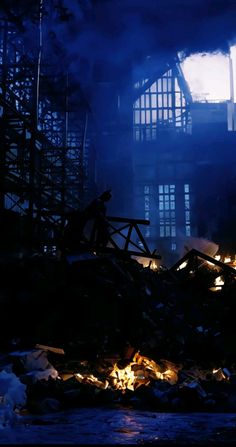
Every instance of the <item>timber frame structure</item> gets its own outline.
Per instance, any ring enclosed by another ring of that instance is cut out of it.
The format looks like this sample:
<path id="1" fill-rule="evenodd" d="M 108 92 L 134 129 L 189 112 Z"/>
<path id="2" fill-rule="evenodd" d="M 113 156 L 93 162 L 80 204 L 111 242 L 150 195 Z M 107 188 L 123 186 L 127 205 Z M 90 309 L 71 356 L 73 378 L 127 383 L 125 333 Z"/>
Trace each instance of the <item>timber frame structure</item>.
<path id="1" fill-rule="evenodd" d="M 136 219 L 121 217 L 108 216 L 107 219 L 108 223 L 109 237 L 107 246 L 102 248 L 96 248 L 95 231 L 95 227 L 92 229 L 90 237 L 89 245 L 99 252 L 111 253 L 119 255 L 124 255 L 141 257 L 148 258 L 151 260 L 160 260 L 161 256 L 156 253 L 156 249 L 151 251 L 138 225 L 142 225 L 146 226 L 150 225 L 150 221 L 142 219 Z"/>
<path id="2" fill-rule="evenodd" d="M 185 254 L 182 258 L 169 269 L 169 272 L 174 279 L 180 284 L 185 283 L 191 281 L 196 278 L 200 285 L 202 278 L 203 281 L 208 283 L 209 288 L 215 286 L 214 281 L 217 279 L 222 279 L 222 285 L 218 286 L 219 290 L 223 290 L 233 283 L 235 283 L 236 277 L 236 272 L 234 268 L 229 265 L 218 260 L 210 256 L 195 249 L 191 249 L 190 251 Z M 208 275 L 202 275 L 202 271 L 208 269 Z M 217 290 L 217 285 L 213 288 Z"/>

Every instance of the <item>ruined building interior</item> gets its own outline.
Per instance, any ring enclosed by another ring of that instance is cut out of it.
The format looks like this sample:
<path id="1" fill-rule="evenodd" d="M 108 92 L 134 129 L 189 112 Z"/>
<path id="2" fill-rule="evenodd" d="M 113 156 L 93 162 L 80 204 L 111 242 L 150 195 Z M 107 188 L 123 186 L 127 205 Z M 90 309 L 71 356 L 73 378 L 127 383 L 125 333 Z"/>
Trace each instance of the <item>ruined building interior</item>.
<path id="1" fill-rule="evenodd" d="M 33 443 L 63 442 L 88 444 L 123 443 L 166 445 L 171 437 L 177 443 L 198 438 L 201 446 L 207 433 L 208 441 L 230 440 L 235 446 L 236 428 L 235 294 L 236 290 L 236 112 L 235 107 L 236 71 L 236 0 L 67 0 L 0 0 L 0 292 L 0 442 Z"/>
<path id="2" fill-rule="evenodd" d="M 76 16 L 75 5 L 68 7 L 54 1 L 42 2 L 33 5 L 29 2 L 2 6 L 0 36 L 0 76 L 1 164 L 0 181 L 1 236 L 3 245 L 34 246 L 45 251 L 55 249 L 58 234 L 62 231 L 68 211 L 83 207 L 97 194 L 108 188 L 112 188 L 113 198 L 109 206 L 109 215 L 150 220 L 150 225 L 144 228 L 144 235 L 152 250 L 156 248 L 166 262 L 173 263 L 182 255 L 187 238 L 205 238 L 218 243 L 222 251 L 233 254 L 235 241 L 233 229 L 236 216 L 234 189 L 236 175 L 234 163 L 235 130 L 234 125 L 234 107 L 232 96 L 220 102 L 193 100 L 190 87 L 182 70 L 180 47 L 165 50 L 166 43 L 150 46 L 150 52 L 147 44 L 122 59 L 120 55 L 125 49 L 91 49 L 93 58 L 86 55 L 88 44 L 77 41 L 69 30 L 71 17 Z M 97 14 L 93 20 L 100 20 L 98 11 L 104 7 L 116 8 L 109 2 L 90 2 Z M 78 2 L 77 8 L 89 22 L 91 12 L 85 2 Z M 81 26 L 81 34 L 86 36 L 86 28 Z"/>

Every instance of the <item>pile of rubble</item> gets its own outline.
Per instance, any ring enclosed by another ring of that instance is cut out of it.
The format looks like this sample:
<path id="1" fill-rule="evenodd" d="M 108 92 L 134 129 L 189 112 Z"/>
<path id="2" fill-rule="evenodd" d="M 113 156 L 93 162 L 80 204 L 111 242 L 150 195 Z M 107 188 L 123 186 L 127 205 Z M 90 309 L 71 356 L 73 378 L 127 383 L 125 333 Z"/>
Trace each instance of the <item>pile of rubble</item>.
<path id="1" fill-rule="evenodd" d="M 0 294 L 2 321 L 0 374 L 7 374 L 25 386 L 26 400 L 22 406 L 35 413 L 54 411 L 73 406 L 105 403 L 150 406 L 158 411 L 236 411 L 236 369 L 235 354 L 236 332 L 234 317 L 236 272 L 233 268 L 192 249 L 186 256 L 170 269 L 157 269 L 145 268 L 134 259 L 87 253 L 69 257 L 64 261 L 51 257 L 38 255 L 1 261 L 2 278 Z M 1 399 L 4 404 L 6 393 L 2 393 Z"/>

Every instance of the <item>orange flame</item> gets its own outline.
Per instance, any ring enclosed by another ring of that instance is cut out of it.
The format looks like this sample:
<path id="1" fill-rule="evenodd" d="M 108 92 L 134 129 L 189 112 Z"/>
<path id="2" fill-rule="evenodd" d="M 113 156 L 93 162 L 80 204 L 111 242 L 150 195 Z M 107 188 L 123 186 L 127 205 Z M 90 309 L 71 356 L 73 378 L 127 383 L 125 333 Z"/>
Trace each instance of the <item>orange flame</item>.
<path id="1" fill-rule="evenodd" d="M 174 384 L 177 382 L 178 378 L 176 370 L 169 368 L 161 372 L 161 367 L 153 360 L 141 355 L 137 352 L 133 357 L 133 361 L 129 363 L 126 367 L 120 368 L 115 364 L 113 369 L 110 374 L 110 376 L 112 379 L 112 385 L 115 389 L 124 390 L 128 389 L 133 391 L 142 385 L 147 385 L 150 383 L 151 379 L 156 380 L 167 380 L 170 384 Z"/>

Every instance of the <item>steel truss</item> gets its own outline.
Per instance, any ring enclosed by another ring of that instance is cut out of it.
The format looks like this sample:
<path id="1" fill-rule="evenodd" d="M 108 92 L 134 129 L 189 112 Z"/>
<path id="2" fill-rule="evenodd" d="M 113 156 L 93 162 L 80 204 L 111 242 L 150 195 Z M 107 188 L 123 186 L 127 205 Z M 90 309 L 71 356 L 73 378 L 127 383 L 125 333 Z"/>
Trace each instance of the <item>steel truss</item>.
<path id="1" fill-rule="evenodd" d="M 53 236 L 55 228 L 61 229 L 64 224 L 65 212 L 83 205 L 87 195 L 91 195 L 91 190 L 94 176 L 91 114 L 87 105 L 81 102 L 78 93 L 76 102 L 70 88 L 70 75 L 66 73 L 53 74 L 49 64 L 39 65 L 38 58 L 30 54 L 25 45 L 23 37 L 15 24 L 5 19 L 0 19 L 0 130 L 1 134 L 0 163 L 0 211 L 10 209 L 26 216 L 30 223 L 30 230 L 33 234 L 36 227 L 43 243 Z"/>

